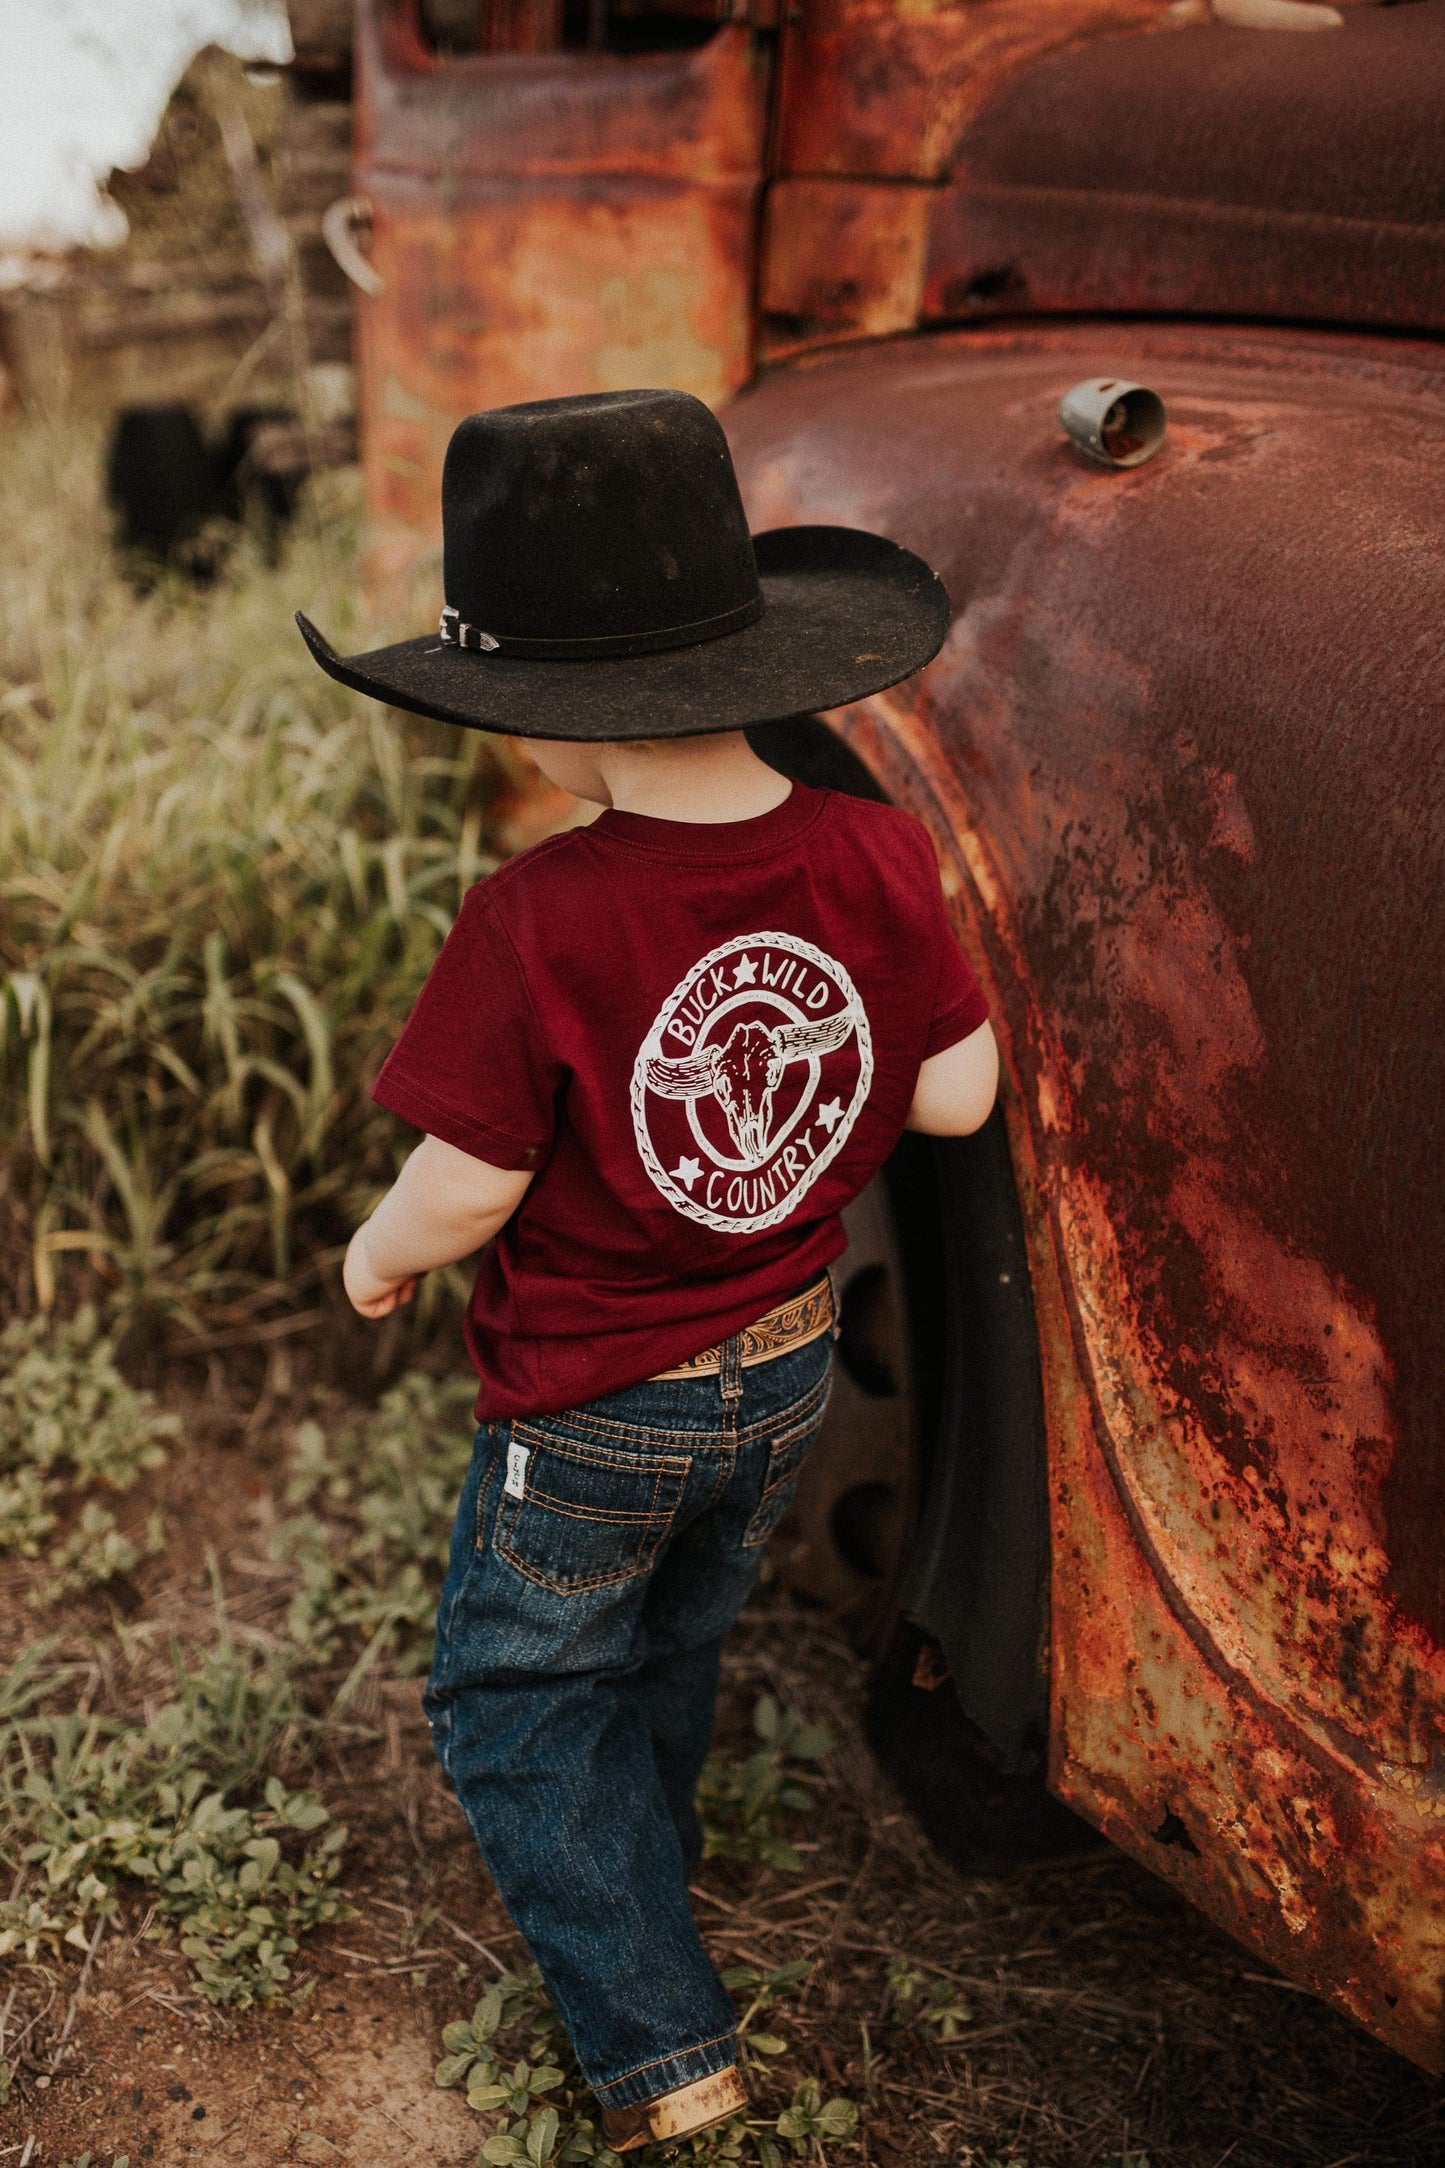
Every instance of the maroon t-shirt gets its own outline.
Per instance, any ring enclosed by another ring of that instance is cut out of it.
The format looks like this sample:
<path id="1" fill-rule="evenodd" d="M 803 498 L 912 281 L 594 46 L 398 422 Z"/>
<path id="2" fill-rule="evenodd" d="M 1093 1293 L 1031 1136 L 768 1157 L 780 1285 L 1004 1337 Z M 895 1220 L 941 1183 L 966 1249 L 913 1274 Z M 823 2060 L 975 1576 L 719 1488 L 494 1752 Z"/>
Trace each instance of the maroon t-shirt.
<path id="1" fill-rule="evenodd" d="M 592 825 L 544 840 L 471 890 L 373 1093 L 403 1119 L 500 1168 L 537 1170 L 520 1208 L 482 1256 L 465 1329 L 480 1380 L 479 1420 L 556 1412 L 665 1370 L 755 1320 L 844 1249 L 840 1211 L 871 1179 L 900 1137 L 923 1060 L 964 1038 L 986 1019 L 987 1002 L 951 931 L 930 839 L 916 818 L 888 806 L 796 785 L 783 805 L 749 821 L 693 825 L 607 810 Z"/>

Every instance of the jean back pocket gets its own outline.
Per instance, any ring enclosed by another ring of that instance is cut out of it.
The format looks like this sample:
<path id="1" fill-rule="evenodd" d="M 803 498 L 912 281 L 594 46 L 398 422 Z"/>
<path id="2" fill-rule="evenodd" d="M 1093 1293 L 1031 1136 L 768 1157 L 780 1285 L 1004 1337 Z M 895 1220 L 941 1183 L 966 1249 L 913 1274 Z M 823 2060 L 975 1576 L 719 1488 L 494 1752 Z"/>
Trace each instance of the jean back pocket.
<path id="1" fill-rule="evenodd" d="M 767 1542 L 793 1498 L 804 1461 L 822 1425 L 831 1391 L 831 1368 L 803 1399 L 781 1413 L 779 1426 L 770 1439 L 761 1495 L 742 1537 L 744 1545 L 752 1548 Z"/>
<path id="2" fill-rule="evenodd" d="M 564 1595 L 621 1584 L 647 1572 L 655 1562 L 676 1515 L 691 1465 L 689 1456 L 634 1451 L 587 1437 L 572 1418 L 555 1421 L 512 1422 L 507 1455 L 507 1477 L 499 1503 L 493 1540 L 496 1554 L 531 1581 L 554 1593 Z"/>

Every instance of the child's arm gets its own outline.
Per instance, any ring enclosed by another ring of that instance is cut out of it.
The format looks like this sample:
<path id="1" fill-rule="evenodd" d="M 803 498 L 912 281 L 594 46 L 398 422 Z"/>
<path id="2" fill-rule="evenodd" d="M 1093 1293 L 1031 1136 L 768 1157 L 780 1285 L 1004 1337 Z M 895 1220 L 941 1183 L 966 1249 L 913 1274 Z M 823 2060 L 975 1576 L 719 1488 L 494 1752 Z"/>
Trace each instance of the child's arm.
<path id="1" fill-rule="evenodd" d="M 993 1107 L 999 1070 L 997 1048 L 990 1024 L 986 1020 L 964 1039 L 922 1062 L 906 1128 L 939 1136 L 970 1134 L 980 1128 Z"/>
<path id="2" fill-rule="evenodd" d="M 516 1208 L 532 1179 L 531 1172 L 500 1170 L 430 1134 L 407 1160 L 395 1183 L 349 1243 L 342 1281 L 354 1308 L 368 1318 L 381 1318 L 412 1297 L 420 1273 L 470 1256 L 500 1229 Z"/>

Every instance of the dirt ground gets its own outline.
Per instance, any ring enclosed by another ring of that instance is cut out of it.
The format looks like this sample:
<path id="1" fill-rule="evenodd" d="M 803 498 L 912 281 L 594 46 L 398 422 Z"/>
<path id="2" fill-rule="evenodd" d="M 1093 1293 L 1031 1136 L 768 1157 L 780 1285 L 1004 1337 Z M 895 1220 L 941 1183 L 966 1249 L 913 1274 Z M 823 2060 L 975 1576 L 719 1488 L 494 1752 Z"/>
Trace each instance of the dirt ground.
<path id="1" fill-rule="evenodd" d="M 762 1689 L 834 1731 L 810 1826 L 798 1819 L 802 1873 L 713 1860 L 696 1883 L 696 1908 L 718 1962 L 772 1968 L 805 1957 L 818 1966 L 803 1999 L 769 2013 L 791 2046 L 767 2072 L 762 2095 L 780 2106 L 810 2072 L 861 2106 L 860 2141 L 828 2157 L 895 2168 L 1224 2168 L 1438 2168 L 1445 2155 L 1445 2090 L 1253 1960 L 1141 1871 L 1110 1851 L 1002 1878 L 959 1875 L 932 1851 L 862 1743 L 862 1668 L 830 1622 L 773 1584 L 746 1615 L 728 1654 L 722 1744 L 746 1754 L 751 1706 Z M 56 2168 L 88 2151 L 94 2166 L 215 2162 L 234 2168 L 300 2163 L 456 2168 L 474 2161 L 483 2129 L 460 2097 L 432 2085 L 442 2024 L 467 2013 L 489 1980 L 523 1953 L 430 1756 L 416 1681 L 368 1681 L 313 1781 L 353 1834 L 344 1875 L 356 1916 L 306 1938 L 297 1968 L 316 1982 L 303 2009 L 223 2015 L 198 1998 L 183 1958 L 141 1936 L 141 1912 L 100 1942 L 92 1962 L 0 1975 L 3 2049 L 21 2073 L 0 2118 L 0 2168 Z M 201 1638 L 212 1601 L 204 1551 L 215 1545 L 234 1617 L 258 1634 L 281 1615 L 286 1591 L 255 1539 L 281 1450 L 256 1434 L 239 1453 L 233 1419 L 193 1403 L 186 1412 L 191 1444 L 162 1479 L 161 1496 L 186 1541 L 138 1575 L 137 1606 L 150 1622 Z M 898 1957 L 955 1985 L 965 2015 L 951 2044 L 889 2016 L 887 1965 Z M 0 1654 L 8 1660 L 36 1626 L 21 1602 L 23 1568 L 0 1577 Z M 59 1627 L 94 1651 L 110 1623 L 98 1599 Z"/>

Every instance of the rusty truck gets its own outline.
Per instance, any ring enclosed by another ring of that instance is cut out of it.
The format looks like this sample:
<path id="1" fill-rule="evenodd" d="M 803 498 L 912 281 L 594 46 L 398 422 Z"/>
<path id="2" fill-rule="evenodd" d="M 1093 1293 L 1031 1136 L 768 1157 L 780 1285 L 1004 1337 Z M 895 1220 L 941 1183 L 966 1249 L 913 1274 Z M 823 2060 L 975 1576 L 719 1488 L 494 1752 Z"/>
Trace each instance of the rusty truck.
<path id="1" fill-rule="evenodd" d="M 874 1647 L 873 1742 L 933 1830 L 991 1853 L 1068 1842 L 1067 1807 L 1265 1957 L 1429 2069 L 1445 2066 L 1445 1309 L 1440 1296 L 1445 1058 L 1445 0 L 1339 9 L 1274 0 L 364 0 L 360 0 L 353 198 L 331 221 L 357 271 L 361 419 L 375 577 L 381 588 L 435 548 L 440 457 L 463 413 L 508 400 L 648 383 L 686 387 L 724 410 L 754 527 L 840 520 L 887 532 L 940 568 L 955 620 L 937 662 L 895 693 L 769 732 L 763 750 L 790 772 L 905 803 L 929 825 L 960 933 L 987 983 L 1006 1060 L 1001 1109 L 978 1139 L 906 1145 L 852 1215 L 835 1415 L 785 1536 L 784 1569 Z M 1057 425 L 1060 394 L 1088 378 L 1147 384 L 1169 415 L 1158 455 L 1118 472 L 1079 454 Z"/>

